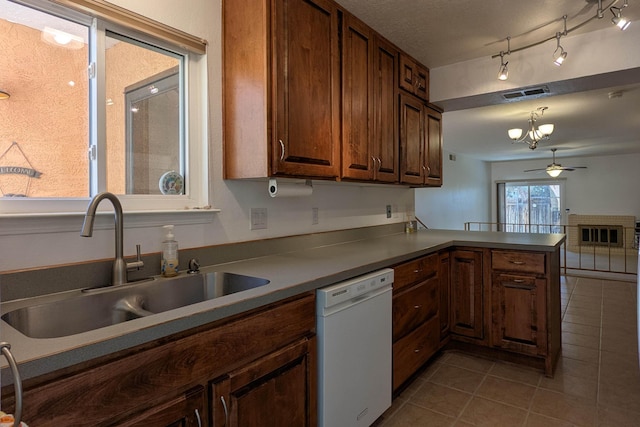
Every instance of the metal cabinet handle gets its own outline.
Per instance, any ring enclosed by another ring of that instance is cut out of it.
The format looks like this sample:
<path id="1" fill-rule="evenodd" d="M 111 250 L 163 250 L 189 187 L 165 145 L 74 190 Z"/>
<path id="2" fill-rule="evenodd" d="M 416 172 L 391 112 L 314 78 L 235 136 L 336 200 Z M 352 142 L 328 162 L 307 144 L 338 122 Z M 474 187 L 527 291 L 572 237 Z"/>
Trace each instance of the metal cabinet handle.
<path id="1" fill-rule="evenodd" d="M 285 147 L 284 142 L 280 139 L 279 138 L 279 143 L 281 147 L 281 152 L 280 161 L 284 161 L 285 153 Z"/>
<path id="2" fill-rule="evenodd" d="M 523 265 L 526 263 L 523 261 L 511 261 L 512 264 L 519 265 Z"/>
<path id="3" fill-rule="evenodd" d="M 377 158 L 378 166 L 377 170 L 380 171 L 381 167 L 381 160 L 379 157 Z"/>
<path id="4" fill-rule="evenodd" d="M 423 306 L 420 305 L 414 305 L 414 309 L 419 309 Z"/>
<path id="5" fill-rule="evenodd" d="M 422 347 L 418 347 L 420 348 L 414 349 L 414 353 L 419 353 L 422 349 Z"/>
<path id="6" fill-rule="evenodd" d="M 198 409 L 195 409 L 195 415 L 197 420 L 198 426 L 198 427 L 202 427 L 200 415 Z"/>
<path id="7" fill-rule="evenodd" d="M 507 288 L 517 289 L 530 291 L 535 289 L 535 286 L 528 285 L 520 283 L 516 283 L 516 280 L 513 280 L 514 283 L 508 283 L 504 285 Z"/>
<path id="8" fill-rule="evenodd" d="M 220 396 L 220 399 L 222 403 L 224 412 L 225 414 L 225 422 L 224 426 L 226 427 L 228 425 L 229 415 L 227 406 L 224 396 Z"/>
<path id="9" fill-rule="evenodd" d="M 0 350 L 7 360 L 14 378 L 15 400 L 14 423 L 14 427 L 19 427 L 21 424 L 22 409 L 23 397 L 21 377 L 20 376 L 15 359 L 10 350 L 11 347 L 9 343 L 5 342 L 0 342 Z"/>
<path id="10" fill-rule="evenodd" d="M 525 280 L 523 279 L 513 279 L 513 282 L 516 283 L 524 283 Z"/>

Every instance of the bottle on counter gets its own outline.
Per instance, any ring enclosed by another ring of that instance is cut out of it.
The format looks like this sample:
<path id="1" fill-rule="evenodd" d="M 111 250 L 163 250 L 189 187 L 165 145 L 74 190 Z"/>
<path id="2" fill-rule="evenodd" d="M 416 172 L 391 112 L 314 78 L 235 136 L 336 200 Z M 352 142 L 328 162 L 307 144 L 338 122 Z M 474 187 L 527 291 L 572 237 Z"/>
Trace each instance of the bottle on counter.
<path id="1" fill-rule="evenodd" d="M 177 275 L 179 262 L 178 255 L 178 243 L 175 239 L 173 233 L 174 225 L 166 225 L 162 227 L 167 231 L 165 239 L 162 243 L 161 270 L 161 274 L 166 277 L 172 277 Z"/>

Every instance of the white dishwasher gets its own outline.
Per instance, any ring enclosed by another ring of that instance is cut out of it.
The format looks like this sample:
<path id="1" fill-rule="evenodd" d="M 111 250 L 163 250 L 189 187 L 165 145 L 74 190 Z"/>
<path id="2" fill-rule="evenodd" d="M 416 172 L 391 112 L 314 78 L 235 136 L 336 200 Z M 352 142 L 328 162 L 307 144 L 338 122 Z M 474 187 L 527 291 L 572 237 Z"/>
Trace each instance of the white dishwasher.
<path id="1" fill-rule="evenodd" d="M 391 405 L 392 395 L 392 297 L 393 269 L 385 269 L 317 290 L 316 317 L 318 340 L 318 409 L 319 427 L 369 426 Z"/>

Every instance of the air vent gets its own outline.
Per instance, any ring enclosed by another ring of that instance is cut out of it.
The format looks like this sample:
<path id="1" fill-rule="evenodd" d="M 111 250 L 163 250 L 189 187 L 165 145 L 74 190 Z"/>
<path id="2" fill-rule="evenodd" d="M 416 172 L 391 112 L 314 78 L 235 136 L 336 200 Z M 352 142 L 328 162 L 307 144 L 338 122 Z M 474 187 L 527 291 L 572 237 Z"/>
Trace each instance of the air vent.
<path id="1" fill-rule="evenodd" d="M 539 97 L 550 93 L 548 86 L 542 86 L 540 87 L 530 88 L 516 91 L 512 92 L 504 93 L 503 96 L 504 98 L 509 100 L 514 99 L 528 97 Z"/>

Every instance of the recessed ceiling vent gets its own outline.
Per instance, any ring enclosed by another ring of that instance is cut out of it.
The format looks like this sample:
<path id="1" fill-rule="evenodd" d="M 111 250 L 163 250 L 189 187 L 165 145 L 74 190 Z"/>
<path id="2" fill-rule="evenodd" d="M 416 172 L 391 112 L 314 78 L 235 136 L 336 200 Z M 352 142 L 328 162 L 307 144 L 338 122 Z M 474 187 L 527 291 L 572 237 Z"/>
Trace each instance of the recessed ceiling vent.
<path id="1" fill-rule="evenodd" d="M 511 92 L 506 93 L 502 94 L 505 99 L 510 100 L 521 98 L 536 98 L 547 95 L 551 92 L 547 86 L 541 86 L 539 87 L 529 88 Z"/>

